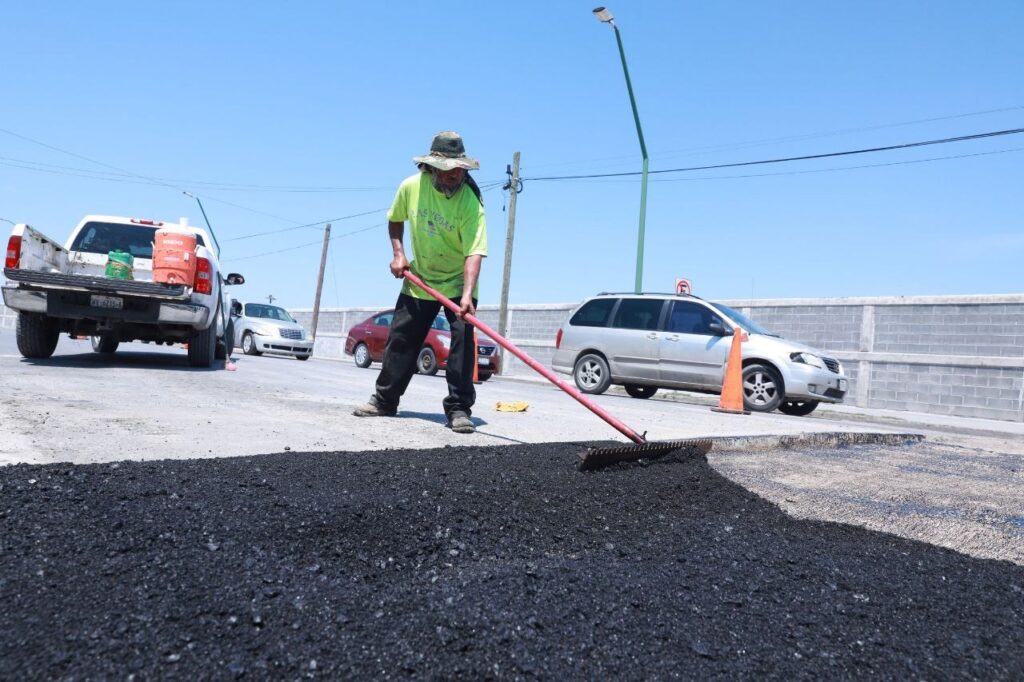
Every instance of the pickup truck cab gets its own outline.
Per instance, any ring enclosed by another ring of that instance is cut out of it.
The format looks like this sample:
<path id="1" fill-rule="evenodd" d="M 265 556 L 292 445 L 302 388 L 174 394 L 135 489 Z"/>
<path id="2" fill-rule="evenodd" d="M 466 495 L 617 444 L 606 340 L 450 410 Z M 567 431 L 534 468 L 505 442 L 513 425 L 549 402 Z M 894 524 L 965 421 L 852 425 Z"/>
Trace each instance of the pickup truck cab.
<path id="1" fill-rule="evenodd" d="M 18 311 L 16 334 L 19 351 L 26 358 L 45 359 L 54 353 L 61 333 L 93 337 L 93 349 L 100 353 L 114 353 L 120 342 L 139 340 L 161 343 L 188 343 L 188 363 L 194 367 L 210 367 L 215 359 L 227 357 L 234 344 L 227 285 L 244 284 L 244 278 L 236 272 L 223 277 L 219 264 L 219 247 L 212 232 L 187 224 L 185 218 L 177 223 L 122 217 L 86 215 L 62 245 L 26 224 L 16 224 L 8 242 L 3 272 L 9 283 L 2 288 L 5 305 Z M 196 235 L 196 276 L 192 283 L 169 284 L 152 281 L 153 249 L 157 230 L 165 226 Z M 114 250 L 130 253 L 135 258 L 132 279 L 117 279 L 105 276 L 109 253 Z"/>

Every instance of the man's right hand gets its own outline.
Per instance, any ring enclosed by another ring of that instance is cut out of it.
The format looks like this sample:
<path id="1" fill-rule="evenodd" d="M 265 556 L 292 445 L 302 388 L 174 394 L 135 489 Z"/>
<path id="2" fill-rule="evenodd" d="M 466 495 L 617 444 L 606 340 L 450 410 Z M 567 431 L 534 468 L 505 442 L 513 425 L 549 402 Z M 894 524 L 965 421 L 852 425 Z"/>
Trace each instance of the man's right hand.
<path id="1" fill-rule="evenodd" d="M 404 273 L 409 267 L 409 263 L 404 254 L 396 254 L 391 262 L 390 267 L 391 272 L 395 278 L 402 278 Z"/>

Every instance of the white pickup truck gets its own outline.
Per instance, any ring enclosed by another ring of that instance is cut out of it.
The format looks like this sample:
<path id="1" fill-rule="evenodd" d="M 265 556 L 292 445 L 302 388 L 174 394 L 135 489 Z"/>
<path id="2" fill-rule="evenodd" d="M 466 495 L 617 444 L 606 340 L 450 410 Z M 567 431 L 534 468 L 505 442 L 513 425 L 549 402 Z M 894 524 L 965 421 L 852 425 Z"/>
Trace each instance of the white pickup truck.
<path id="1" fill-rule="evenodd" d="M 178 224 L 132 218 L 86 215 L 62 246 L 26 224 L 16 224 L 8 241 L 3 273 L 9 283 L 2 288 L 5 305 L 18 311 L 16 334 L 18 349 L 25 358 L 46 359 L 53 354 L 62 331 L 74 336 L 91 336 L 95 352 L 114 353 L 120 342 L 138 340 L 172 344 L 176 342 L 188 343 L 188 363 L 194 367 L 210 367 L 217 358 L 226 358 L 233 346 L 233 325 L 225 285 L 242 284 L 245 278 L 235 272 L 223 278 L 218 261 L 219 247 L 210 231 L 188 225 L 185 218 Z M 153 246 L 157 229 L 167 226 L 195 234 L 197 264 L 195 281 L 189 285 L 152 282 Z M 134 279 L 117 279 L 104 276 L 109 251 L 126 251 L 134 257 Z"/>

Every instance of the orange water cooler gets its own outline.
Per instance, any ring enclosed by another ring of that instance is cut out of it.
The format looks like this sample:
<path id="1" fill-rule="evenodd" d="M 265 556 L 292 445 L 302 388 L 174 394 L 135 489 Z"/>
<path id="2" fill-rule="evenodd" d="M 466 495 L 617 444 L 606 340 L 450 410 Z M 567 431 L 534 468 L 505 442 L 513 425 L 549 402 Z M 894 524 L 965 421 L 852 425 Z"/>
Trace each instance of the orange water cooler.
<path id="1" fill-rule="evenodd" d="M 195 279 L 197 260 L 195 251 L 196 245 L 196 236 L 189 232 L 170 229 L 159 229 L 156 233 L 153 255 L 153 281 L 158 283 L 192 285 Z"/>

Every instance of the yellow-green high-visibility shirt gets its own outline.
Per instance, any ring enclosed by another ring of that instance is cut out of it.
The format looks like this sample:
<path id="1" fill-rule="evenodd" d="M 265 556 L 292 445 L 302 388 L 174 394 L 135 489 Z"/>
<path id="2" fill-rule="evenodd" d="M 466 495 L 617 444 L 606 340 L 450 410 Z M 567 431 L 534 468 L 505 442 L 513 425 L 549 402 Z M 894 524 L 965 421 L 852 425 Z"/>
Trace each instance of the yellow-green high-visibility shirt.
<path id="1" fill-rule="evenodd" d="M 463 294 L 465 258 L 472 255 L 486 256 L 488 247 L 484 207 L 466 183 L 450 199 L 433 186 L 432 175 L 428 172 L 421 172 L 402 181 L 387 215 L 388 222 L 407 222 L 414 256 L 410 264 L 410 270 L 447 297 L 457 301 Z M 418 298 L 431 300 L 431 296 L 406 280 L 403 284 L 402 293 Z M 478 299 L 478 284 L 471 294 Z"/>

